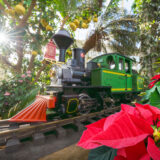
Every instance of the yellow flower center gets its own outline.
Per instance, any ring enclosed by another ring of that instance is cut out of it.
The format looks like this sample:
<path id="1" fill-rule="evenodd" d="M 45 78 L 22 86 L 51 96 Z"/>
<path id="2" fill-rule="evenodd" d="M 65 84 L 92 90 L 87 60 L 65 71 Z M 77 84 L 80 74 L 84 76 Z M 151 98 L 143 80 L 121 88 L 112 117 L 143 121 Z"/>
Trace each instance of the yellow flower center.
<path id="1" fill-rule="evenodd" d="M 159 140 L 160 140 L 160 132 L 156 129 L 158 128 L 154 129 L 153 135 L 155 143 L 156 142 Z"/>

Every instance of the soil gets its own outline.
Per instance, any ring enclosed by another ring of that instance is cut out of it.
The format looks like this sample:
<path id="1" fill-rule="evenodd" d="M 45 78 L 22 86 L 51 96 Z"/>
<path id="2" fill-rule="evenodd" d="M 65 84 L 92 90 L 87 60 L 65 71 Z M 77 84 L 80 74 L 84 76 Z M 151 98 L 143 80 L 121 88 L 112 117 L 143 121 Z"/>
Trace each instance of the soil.
<path id="1" fill-rule="evenodd" d="M 68 147 L 64 148 L 64 149 L 57 152 L 55 152 L 51 154 L 41 158 L 38 160 L 88 160 L 88 156 L 89 150 L 84 150 L 83 148 L 76 146 L 76 144 L 75 144 L 73 145 L 72 145 Z"/>

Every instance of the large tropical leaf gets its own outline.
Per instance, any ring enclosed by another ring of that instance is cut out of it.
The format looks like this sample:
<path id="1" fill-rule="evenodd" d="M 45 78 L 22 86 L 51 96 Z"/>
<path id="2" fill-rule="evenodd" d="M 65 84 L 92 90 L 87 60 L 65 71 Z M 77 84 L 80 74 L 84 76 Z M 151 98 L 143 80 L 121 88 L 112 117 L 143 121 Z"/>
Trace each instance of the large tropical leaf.
<path id="1" fill-rule="evenodd" d="M 155 91 L 151 93 L 150 98 L 150 104 L 153 106 L 160 107 L 160 95 L 157 88 L 156 89 Z"/>
<path id="2" fill-rule="evenodd" d="M 103 146 L 96 148 L 90 151 L 88 158 L 88 160 L 113 160 L 114 158 L 117 154 L 117 150 L 106 146 Z"/>
<path id="3" fill-rule="evenodd" d="M 136 54 L 138 50 L 137 45 L 138 39 L 136 23 L 135 18 L 133 15 L 128 15 L 123 12 L 123 13 L 119 10 L 118 6 L 113 8 L 107 8 L 105 12 L 99 18 L 101 19 L 94 32 L 92 29 L 90 36 L 86 41 L 83 47 L 86 51 L 87 52 L 93 48 L 98 51 L 101 51 L 102 49 L 106 52 L 109 48 L 103 49 L 105 48 L 101 46 L 105 46 L 108 47 L 114 51 L 123 54 L 127 54 L 133 55 L 134 53 Z M 109 45 L 106 45 L 106 41 L 107 43 Z M 101 44 L 98 43 L 100 42 Z"/>

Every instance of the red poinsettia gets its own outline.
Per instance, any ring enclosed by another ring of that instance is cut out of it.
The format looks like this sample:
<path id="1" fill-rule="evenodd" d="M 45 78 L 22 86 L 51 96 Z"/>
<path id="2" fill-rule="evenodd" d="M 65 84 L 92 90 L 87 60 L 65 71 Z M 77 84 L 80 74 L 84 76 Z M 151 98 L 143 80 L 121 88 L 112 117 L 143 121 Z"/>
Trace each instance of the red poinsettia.
<path id="1" fill-rule="evenodd" d="M 155 160 L 160 160 L 160 151 L 158 147 L 160 140 L 160 134 L 159 130 L 160 124 L 159 119 L 160 121 L 160 111 L 158 108 L 148 105 L 135 104 L 136 108 L 128 105 L 122 104 L 121 107 L 121 111 L 87 126 L 87 130 L 83 134 L 78 144 L 80 146 L 86 149 L 91 149 L 96 148 L 103 145 L 113 148 L 118 149 L 117 154 L 114 160 L 149 160 L 151 156 L 151 158 Z"/>
<path id="2" fill-rule="evenodd" d="M 154 80 L 147 86 L 150 88 L 152 88 L 155 84 L 156 83 L 159 81 L 160 81 L 160 73 L 159 75 L 155 75 L 154 78 L 153 76 L 151 80 Z"/>

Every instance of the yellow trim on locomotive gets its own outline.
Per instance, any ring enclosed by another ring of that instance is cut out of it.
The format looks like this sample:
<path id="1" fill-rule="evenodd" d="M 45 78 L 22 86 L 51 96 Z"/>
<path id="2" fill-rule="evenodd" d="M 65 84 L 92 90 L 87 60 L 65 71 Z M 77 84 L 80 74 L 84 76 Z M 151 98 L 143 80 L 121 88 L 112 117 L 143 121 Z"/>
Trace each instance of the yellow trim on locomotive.
<path id="1" fill-rule="evenodd" d="M 118 75 L 130 77 L 132 76 L 128 74 L 126 74 L 116 72 L 103 70 L 104 73 L 109 73 Z"/>
<path id="2" fill-rule="evenodd" d="M 72 98 L 68 100 L 67 108 L 66 109 L 66 113 L 70 113 L 68 114 L 73 113 L 78 109 L 79 102 L 78 98 Z M 69 112 L 69 105 L 72 100 L 76 100 L 77 101 L 77 105 L 76 110 L 75 110 L 71 112 Z"/>
<path id="3" fill-rule="evenodd" d="M 132 88 L 126 88 L 128 89 L 122 88 L 113 88 L 110 90 L 115 91 L 123 91 L 132 90 Z"/>

